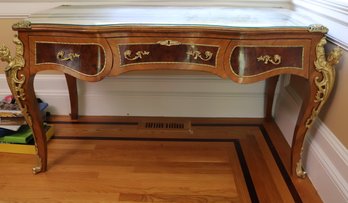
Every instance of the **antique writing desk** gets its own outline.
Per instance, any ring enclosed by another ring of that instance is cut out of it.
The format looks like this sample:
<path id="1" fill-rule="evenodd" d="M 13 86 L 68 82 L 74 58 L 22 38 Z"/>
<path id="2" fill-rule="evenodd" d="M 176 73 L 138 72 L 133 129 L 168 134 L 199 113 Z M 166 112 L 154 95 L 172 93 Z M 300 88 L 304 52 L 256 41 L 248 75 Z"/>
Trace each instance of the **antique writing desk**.
<path id="1" fill-rule="evenodd" d="M 312 25 L 299 22 L 293 12 L 283 9 L 261 9 L 210 7 L 148 7 L 62 6 L 57 8 L 33 15 L 28 20 L 15 24 L 12 28 L 19 32 L 14 41 L 16 48 L 16 56 L 11 56 L 7 47 L 0 47 L 0 59 L 9 63 L 5 70 L 9 86 L 22 110 L 27 122 L 33 129 L 39 161 L 39 165 L 33 169 L 35 173 L 47 171 L 47 145 L 41 117 L 37 106 L 33 83 L 35 74 L 44 70 L 58 70 L 66 75 L 71 102 L 73 117 L 77 117 L 76 78 L 87 81 L 98 81 L 107 76 L 117 76 L 128 71 L 173 69 L 203 71 L 240 83 L 250 83 L 266 79 L 266 119 L 271 119 L 273 98 L 279 74 L 293 74 L 306 78 L 309 92 L 304 100 L 297 123 L 291 148 L 291 164 L 292 174 L 303 177 L 305 174 L 302 168 L 301 150 L 305 135 L 327 99 L 334 83 L 335 73 L 333 67 L 338 61 L 341 52 L 335 48 L 326 59 L 324 51 L 326 27 L 319 25 Z"/>

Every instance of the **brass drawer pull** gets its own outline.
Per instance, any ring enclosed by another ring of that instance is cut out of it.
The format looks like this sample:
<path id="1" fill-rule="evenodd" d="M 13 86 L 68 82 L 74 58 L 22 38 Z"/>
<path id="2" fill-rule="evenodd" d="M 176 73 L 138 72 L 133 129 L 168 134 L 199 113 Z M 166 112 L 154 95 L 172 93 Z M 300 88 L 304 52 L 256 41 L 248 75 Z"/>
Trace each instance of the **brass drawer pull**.
<path id="1" fill-rule="evenodd" d="M 65 56 L 65 52 L 63 51 L 59 51 L 57 54 L 57 59 L 61 61 L 73 61 L 75 57 L 76 58 L 79 58 L 80 55 L 76 53 L 70 53 L 66 55 L 68 56 Z"/>
<path id="2" fill-rule="evenodd" d="M 267 55 L 260 56 L 256 59 L 259 61 L 263 61 L 265 63 L 263 64 L 268 64 L 268 62 L 273 63 L 271 64 L 277 65 L 281 63 L 281 56 L 277 54 L 273 56 L 273 59 L 271 56 Z"/>
<path id="3" fill-rule="evenodd" d="M 138 51 L 136 52 L 134 57 L 131 57 L 132 51 L 130 50 L 126 50 L 124 53 L 124 57 L 128 60 L 132 61 L 137 59 L 141 59 L 143 55 L 149 55 L 150 53 L 151 52 L 145 51 Z"/>
<path id="4" fill-rule="evenodd" d="M 193 56 L 193 57 L 196 61 L 198 58 L 204 61 L 208 61 L 212 58 L 213 54 L 213 53 L 209 51 L 205 51 L 204 53 L 205 57 L 204 55 L 203 57 L 201 52 L 196 50 L 196 51 L 191 50 L 185 53 L 189 56 Z"/>

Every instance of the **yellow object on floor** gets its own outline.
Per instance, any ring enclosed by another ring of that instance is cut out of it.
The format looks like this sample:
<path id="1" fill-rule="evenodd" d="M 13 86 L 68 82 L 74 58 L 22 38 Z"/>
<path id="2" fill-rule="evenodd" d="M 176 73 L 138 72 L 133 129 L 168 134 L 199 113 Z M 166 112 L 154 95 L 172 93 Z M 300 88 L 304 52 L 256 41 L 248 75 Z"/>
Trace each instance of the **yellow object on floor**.
<path id="1" fill-rule="evenodd" d="M 36 152 L 35 145 L 23 144 L 18 144 L 4 143 L 0 143 L 0 152 L 12 153 L 25 154 L 36 154 Z M 54 127 L 50 125 L 46 133 L 47 142 L 54 134 Z"/>

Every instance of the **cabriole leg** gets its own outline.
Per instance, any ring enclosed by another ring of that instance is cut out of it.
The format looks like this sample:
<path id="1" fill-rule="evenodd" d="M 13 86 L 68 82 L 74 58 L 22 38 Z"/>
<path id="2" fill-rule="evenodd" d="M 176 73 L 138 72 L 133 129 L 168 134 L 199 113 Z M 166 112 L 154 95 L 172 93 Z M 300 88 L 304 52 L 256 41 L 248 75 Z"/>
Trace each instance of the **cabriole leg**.
<path id="1" fill-rule="evenodd" d="M 308 82 L 309 92 L 308 96 L 304 100 L 301 109 L 299 117 L 297 121 L 292 144 L 291 159 L 291 164 L 292 174 L 302 178 L 306 177 L 306 173 L 303 168 L 302 158 L 302 154 L 303 142 L 306 134 L 314 122 L 318 115 L 324 104 L 327 100 L 332 90 L 334 84 L 335 76 L 335 71 L 334 67 L 339 61 L 341 54 L 341 50 L 338 48 L 333 49 L 330 53 L 326 59 L 325 55 L 324 46 L 326 43 L 326 39 L 322 38 L 317 45 L 316 50 L 316 60 L 314 63 L 315 67 L 315 71 L 311 72 Z"/>
<path id="2" fill-rule="evenodd" d="M 36 98 L 33 85 L 34 75 L 30 75 L 29 68 L 24 68 L 26 64 L 23 55 L 24 55 L 23 44 L 16 35 L 14 41 L 16 48 L 16 53 L 15 57 L 12 57 L 8 48 L 4 46 L 0 46 L 0 60 L 8 63 L 8 65 L 5 69 L 6 76 L 9 87 L 26 120 L 27 124 L 30 126 L 33 131 L 35 141 L 35 145 L 37 150 L 38 161 L 38 165 L 33 168 L 33 172 L 36 173 L 42 172 L 47 170 L 47 144 L 46 137 L 45 133 Z"/>
<path id="3" fill-rule="evenodd" d="M 302 160 L 303 143 L 308 129 L 306 125 L 307 120 L 311 115 L 313 107 L 314 109 L 315 104 L 314 99 L 315 99 L 315 95 L 316 87 L 314 86 L 314 82 L 310 81 L 306 81 L 308 89 L 308 94 L 307 92 L 306 96 L 303 101 L 299 115 L 296 125 L 293 138 L 291 152 L 291 168 L 292 174 L 305 179 L 306 173 L 303 169 Z"/>
<path id="4" fill-rule="evenodd" d="M 24 83 L 24 87 L 23 92 L 25 96 L 26 94 L 25 100 L 22 101 L 22 105 L 28 108 L 23 108 L 28 110 L 27 111 L 27 121 L 29 120 L 31 121 L 31 125 L 30 125 L 33 131 L 35 142 L 36 152 L 37 150 L 38 164 L 33 169 L 33 173 L 36 174 L 40 172 L 43 172 L 47 170 L 47 142 L 46 133 L 44 129 L 43 122 L 41 116 L 40 111 L 38 107 L 37 99 L 35 95 L 33 83 L 34 79 L 34 76 L 28 76 L 29 80 Z"/>

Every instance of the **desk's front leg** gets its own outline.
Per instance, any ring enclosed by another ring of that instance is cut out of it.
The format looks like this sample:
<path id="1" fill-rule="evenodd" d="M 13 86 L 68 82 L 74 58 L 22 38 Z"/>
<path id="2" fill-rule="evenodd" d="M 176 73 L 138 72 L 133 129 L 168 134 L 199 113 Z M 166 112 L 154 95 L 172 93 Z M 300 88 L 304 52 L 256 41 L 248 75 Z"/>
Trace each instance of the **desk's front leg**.
<path id="1" fill-rule="evenodd" d="M 25 115 L 27 123 L 31 128 L 33 132 L 38 161 L 37 166 L 33 167 L 33 173 L 36 174 L 47 170 L 47 140 L 40 111 L 38 105 L 37 99 L 34 90 L 34 84 L 33 86 L 34 79 L 34 75 L 29 75 L 23 74 L 27 80 L 23 82 L 22 91 L 24 97 L 25 98 L 21 99 L 22 112 L 26 111 Z M 18 91 L 15 80 L 16 80 L 15 75 L 17 73 L 11 73 L 10 77 L 7 77 L 9 83 L 12 81 L 11 89 L 13 89 L 12 92 Z"/>
<path id="2" fill-rule="evenodd" d="M 312 125 L 314 121 L 317 117 L 324 104 L 327 100 L 332 90 L 334 84 L 335 76 L 335 71 L 334 67 L 338 62 L 341 55 L 341 50 L 337 48 L 330 52 L 329 56 L 326 59 L 325 55 L 324 46 L 326 43 L 326 39 L 322 38 L 318 44 L 316 48 L 316 61 L 314 62 L 315 70 L 311 71 L 309 79 L 307 82 L 309 88 L 307 96 L 304 99 L 296 126 L 293 139 L 291 151 L 291 166 L 292 174 L 302 178 L 306 177 L 306 173 L 303 169 L 302 160 L 302 151 L 304 139 L 307 132 Z"/>
<path id="3" fill-rule="evenodd" d="M 34 90 L 33 82 L 34 80 L 34 75 L 30 75 L 29 68 L 25 67 L 26 63 L 24 57 L 23 43 L 19 39 L 17 36 L 13 39 L 16 46 L 16 53 L 15 57 L 12 57 L 8 48 L 4 46 L 0 47 L 0 60 L 8 63 L 8 65 L 5 69 L 8 84 L 11 91 L 25 118 L 27 123 L 33 131 L 38 158 L 38 165 L 33 168 L 33 173 L 38 173 L 42 171 L 46 171 L 47 167 L 47 147 L 45 131 L 44 132 L 42 120 Z"/>

